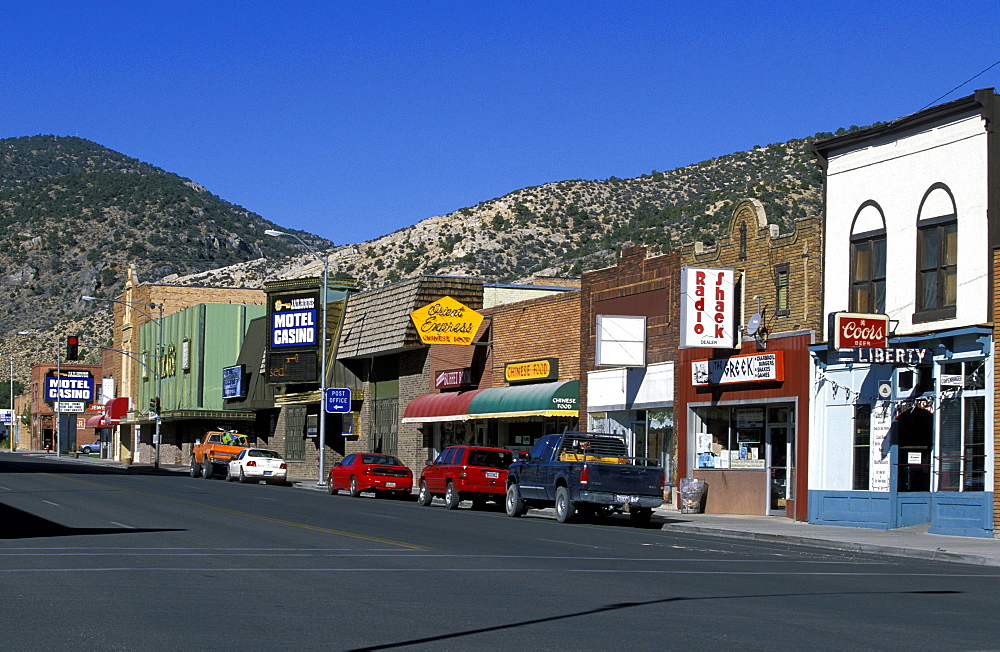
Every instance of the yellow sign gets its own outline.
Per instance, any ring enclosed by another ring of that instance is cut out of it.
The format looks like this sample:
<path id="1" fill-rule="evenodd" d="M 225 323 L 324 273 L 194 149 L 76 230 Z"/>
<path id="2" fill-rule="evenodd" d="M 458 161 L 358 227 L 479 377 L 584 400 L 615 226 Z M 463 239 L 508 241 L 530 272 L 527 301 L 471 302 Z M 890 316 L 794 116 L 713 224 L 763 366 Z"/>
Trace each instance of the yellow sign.
<path id="1" fill-rule="evenodd" d="M 444 344 L 471 345 L 484 316 L 447 295 L 439 300 L 411 313 L 409 313 L 423 344 Z"/>
<path id="2" fill-rule="evenodd" d="M 558 378 L 558 359 L 554 358 L 546 358 L 537 360 L 509 363 L 505 365 L 505 380 L 510 383 L 515 383 L 521 381 L 554 380 Z"/>

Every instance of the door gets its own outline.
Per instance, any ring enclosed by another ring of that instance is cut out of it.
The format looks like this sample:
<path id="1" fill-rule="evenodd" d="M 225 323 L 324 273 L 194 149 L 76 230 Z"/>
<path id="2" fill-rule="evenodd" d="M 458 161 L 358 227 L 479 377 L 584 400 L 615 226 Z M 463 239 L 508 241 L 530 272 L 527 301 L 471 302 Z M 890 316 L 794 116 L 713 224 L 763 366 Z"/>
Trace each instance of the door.
<path id="1" fill-rule="evenodd" d="M 794 412 L 791 407 L 773 407 L 768 409 L 767 431 L 767 455 L 768 515 L 786 516 L 786 501 L 793 499 L 794 475 L 794 430 L 792 421 Z"/>

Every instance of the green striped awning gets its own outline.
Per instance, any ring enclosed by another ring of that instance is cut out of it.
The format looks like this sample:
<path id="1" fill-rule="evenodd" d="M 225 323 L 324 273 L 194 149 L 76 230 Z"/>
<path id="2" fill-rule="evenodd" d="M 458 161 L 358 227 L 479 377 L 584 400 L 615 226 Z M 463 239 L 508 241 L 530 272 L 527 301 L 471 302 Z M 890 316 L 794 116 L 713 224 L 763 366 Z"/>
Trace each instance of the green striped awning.
<path id="1" fill-rule="evenodd" d="M 468 415 L 470 419 L 501 418 L 524 416 L 560 416 L 577 417 L 579 400 L 579 380 L 554 382 L 483 389 L 473 398 L 469 406 Z"/>

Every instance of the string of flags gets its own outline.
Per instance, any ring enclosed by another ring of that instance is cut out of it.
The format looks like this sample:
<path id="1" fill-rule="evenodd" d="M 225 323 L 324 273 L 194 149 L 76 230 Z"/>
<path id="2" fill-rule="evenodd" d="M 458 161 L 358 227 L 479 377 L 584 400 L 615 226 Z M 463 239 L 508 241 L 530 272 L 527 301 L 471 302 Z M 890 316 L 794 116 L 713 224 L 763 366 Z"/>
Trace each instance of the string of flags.
<path id="1" fill-rule="evenodd" d="M 894 403 L 911 403 L 933 409 L 939 408 L 944 402 L 958 398 L 963 390 L 959 387 L 949 388 L 936 393 L 926 394 L 903 401 L 897 400 L 895 401 L 872 395 L 854 389 L 850 386 L 839 383 L 822 371 L 817 371 L 817 389 L 828 383 L 831 389 L 833 400 L 837 399 L 840 392 L 844 392 L 844 398 L 847 403 L 869 403 L 874 410 L 880 402 L 885 409 Z"/>

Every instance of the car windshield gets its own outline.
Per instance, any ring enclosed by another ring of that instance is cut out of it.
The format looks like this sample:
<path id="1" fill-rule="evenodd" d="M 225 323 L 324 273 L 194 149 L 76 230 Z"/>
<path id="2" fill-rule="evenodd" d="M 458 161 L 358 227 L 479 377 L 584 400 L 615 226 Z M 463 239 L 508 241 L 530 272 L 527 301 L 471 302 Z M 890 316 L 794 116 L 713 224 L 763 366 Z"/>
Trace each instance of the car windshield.
<path id="1" fill-rule="evenodd" d="M 401 462 L 396 458 L 390 455 L 372 454 L 364 454 L 361 461 L 365 464 L 372 464 L 387 465 L 402 466 Z"/>
<path id="2" fill-rule="evenodd" d="M 258 449 L 255 449 L 248 451 L 247 456 L 252 457 L 260 457 L 267 458 L 282 459 L 280 454 L 274 451 L 268 450 Z"/>
<path id="3" fill-rule="evenodd" d="M 512 454 L 507 451 L 496 451 L 474 450 L 469 453 L 468 465 L 504 469 L 508 468 L 512 462 Z"/>

